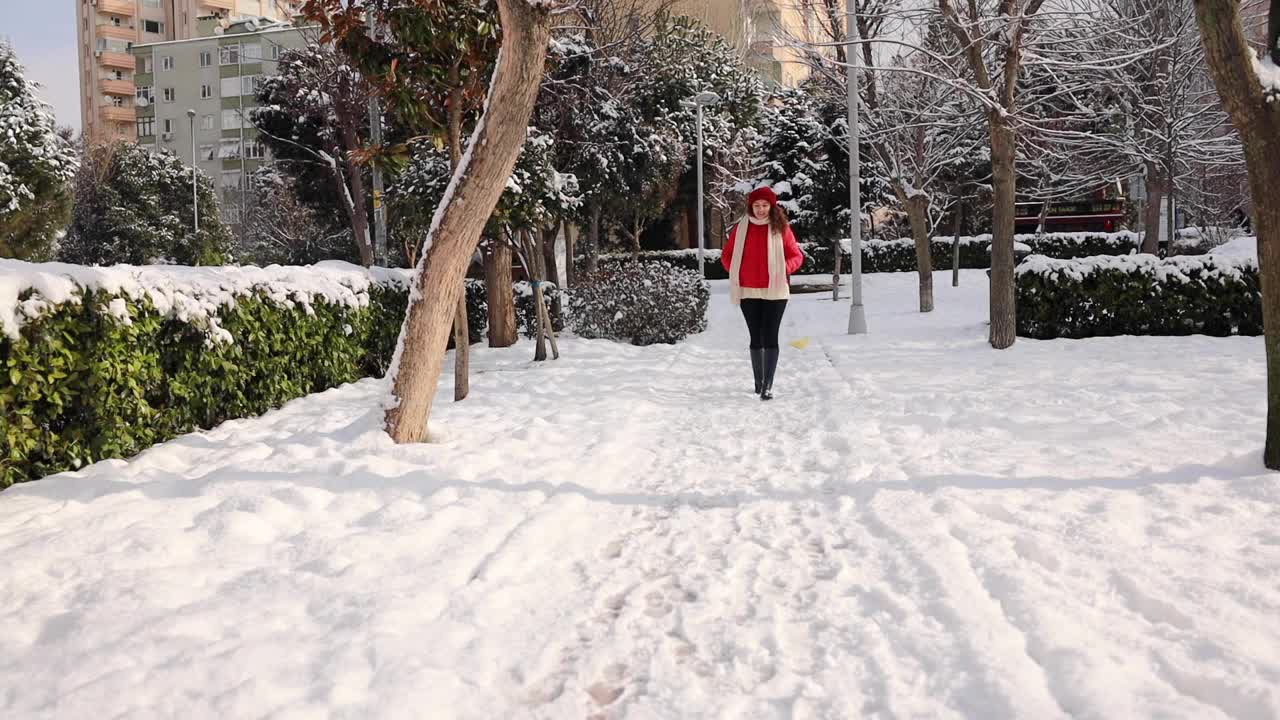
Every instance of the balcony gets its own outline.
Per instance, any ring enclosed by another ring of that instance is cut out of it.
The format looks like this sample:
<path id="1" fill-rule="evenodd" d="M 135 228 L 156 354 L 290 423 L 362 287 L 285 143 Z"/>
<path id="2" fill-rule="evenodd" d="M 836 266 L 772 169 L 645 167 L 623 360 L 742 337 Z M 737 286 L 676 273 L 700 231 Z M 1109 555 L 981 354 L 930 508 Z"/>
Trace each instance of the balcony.
<path id="1" fill-rule="evenodd" d="M 135 57 L 131 54 L 123 52 L 102 51 L 97 55 L 101 65 L 107 67 L 129 70 L 135 70 L 137 63 Z"/>
<path id="2" fill-rule="evenodd" d="M 97 6 L 98 12 L 133 17 L 136 12 L 135 3 L 131 0 L 98 0 Z"/>
<path id="3" fill-rule="evenodd" d="M 101 79 L 101 87 L 103 92 L 108 95 L 132 97 L 136 94 L 136 87 L 134 82 L 130 80 L 106 79 Z"/>
<path id="4" fill-rule="evenodd" d="M 97 25 L 97 32 L 99 37 L 103 37 L 117 39 L 131 42 L 137 40 L 137 32 L 135 27 L 131 25 L 116 25 L 109 23 L 102 23 Z"/>
<path id="5" fill-rule="evenodd" d="M 135 118 L 134 107 L 126 107 L 106 106 L 101 109 L 100 116 L 105 120 L 113 122 L 134 122 Z"/>
<path id="6" fill-rule="evenodd" d="M 197 5 L 205 8 L 230 11 L 234 12 L 236 8 L 236 4 L 235 0 L 197 0 Z"/>

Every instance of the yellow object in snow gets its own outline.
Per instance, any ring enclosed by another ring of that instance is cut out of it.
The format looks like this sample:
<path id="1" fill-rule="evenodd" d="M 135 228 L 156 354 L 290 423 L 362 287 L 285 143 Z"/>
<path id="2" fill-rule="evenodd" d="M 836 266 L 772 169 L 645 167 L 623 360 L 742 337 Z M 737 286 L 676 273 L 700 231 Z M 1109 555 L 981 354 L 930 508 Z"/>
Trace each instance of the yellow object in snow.
<path id="1" fill-rule="evenodd" d="M 810 337 L 805 337 L 800 339 L 792 341 L 789 343 L 791 346 L 801 350 L 805 349 L 810 343 Z"/>

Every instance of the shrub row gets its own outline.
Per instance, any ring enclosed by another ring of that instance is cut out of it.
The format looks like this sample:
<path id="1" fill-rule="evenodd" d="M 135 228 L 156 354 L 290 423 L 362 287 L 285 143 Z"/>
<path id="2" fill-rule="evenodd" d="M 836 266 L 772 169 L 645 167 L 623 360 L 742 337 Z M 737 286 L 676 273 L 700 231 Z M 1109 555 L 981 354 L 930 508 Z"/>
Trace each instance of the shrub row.
<path id="1" fill-rule="evenodd" d="M 1039 236 L 1032 234 L 1015 236 L 1015 260 L 1019 262 L 1033 253 L 1053 258 L 1068 259 L 1101 255 L 1127 255 L 1139 249 L 1139 238 L 1135 233 L 1121 232 L 1117 233 L 1052 233 Z M 916 271 L 915 243 L 910 237 L 893 240 L 869 240 L 862 243 L 862 270 L 869 273 Z M 990 267 L 991 234 L 960 237 L 960 268 L 965 269 L 985 269 Z M 797 274 L 804 275 L 825 275 L 834 272 L 834 253 L 831 243 L 803 242 L 799 244 L 807 259 Z M 661 262 L 696 271 L 698 263 L 696 250 L 642 251 L 640 260 L 646 262 Z M 937 236 L 931 240 L 930 249 L 934 270 L 952 270 L 953 237 Z M 720 262 L 721 250 L 705 250 L 704 272 L 706 280 L 723 280 L 729 277 Z M 846 239 L 842 244 L 841 272 L 847 272 L 851 264 L 850 244 Z M 601 262 L 630 260 L 631 254 L 608 254 L 601 256 Z"/>
<path id="2" fill-rule="evenodd" d="M 1073 260 L 1061 260 L 1035 256 L 1018 266 L 1016 273 L 1017 331 L 1020 336 L 1041 339 L 1128 335 L 1261 335 L 1263 329 L 1259 277 L 1256 262 L 1251 259 L 1202 256 L 1161 259 L 1147 254 L 1117 257 L 1102 256 Z"/>
<path id="3" fill-rule="evenodd" d="M 88 268 L 0 261 L 0 442 L 0 488 L 114 457 L 128 457 L 156 443 L 199 428 L 210 428 L 226 420 L 260 414 L 297 397 L 386 372 L 401 328 L 407 299 L 407 271 L 365 270 L 342 262 L 305 268 L 222 268 L 138 267 Z M 471 342 L 483 341 L 488 322 L 483 283 L 466 285 Z M 533 297 L 526 284 L 516 286 L 518 322 L 532 335 Z"/>

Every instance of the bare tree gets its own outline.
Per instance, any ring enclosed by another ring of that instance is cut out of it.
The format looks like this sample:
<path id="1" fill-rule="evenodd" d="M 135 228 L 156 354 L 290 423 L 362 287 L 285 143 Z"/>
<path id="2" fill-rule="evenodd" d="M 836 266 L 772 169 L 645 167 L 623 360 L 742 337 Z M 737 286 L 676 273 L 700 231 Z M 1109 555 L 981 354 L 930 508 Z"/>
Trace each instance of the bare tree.
<path id="1" fill-rule="evenodd" d="M 1268 412 L 1264 462 L 1269 469 L 1280 470 L 1280 197 L 1276 194 L 1280 185 L 1280 0 L 1271 0 L 1263 54 L 1260 59 L 1249 45 L 1242 23 L 1239 3 L 1233 0 L 1195 0 L 1195 10 L 1209 68 L 1225 107 L 1244 145 L 1254 208 L 1262 291 L 1267 367 Z"/>
<path id="2" fill-rule="evenodd" d="M 463 291 L 463 274 L 517 160 L 540 84 L 550 32 L 550 15 L 559 3 L 555 0 L 498 0 L 499 12 L 504 38 L 485 111 L 437 212 L 419 263 L 399 346 L 391 365 L 393 405 L 386 410 L 386 430 L 397 443 L 418 442 L 425 440 L 436 386 L 443 367 L 448 333 L 457 299 Z"/>

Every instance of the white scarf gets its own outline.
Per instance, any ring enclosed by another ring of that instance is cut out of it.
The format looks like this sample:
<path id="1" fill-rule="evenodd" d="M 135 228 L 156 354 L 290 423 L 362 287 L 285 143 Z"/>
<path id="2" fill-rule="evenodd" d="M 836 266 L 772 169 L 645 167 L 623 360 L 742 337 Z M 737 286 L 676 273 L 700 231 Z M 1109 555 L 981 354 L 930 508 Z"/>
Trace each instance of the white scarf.
<path id="1" fill-rule="evenodd" d="M 780 300 L 789 298 L 789 282 L 786 271 L 784 243 L 782 235 L 769 226 L 768 235 L 768 251 L 769 285 L 766 294 L 768 299 Z M 741 265 L 750 224 L 769 225 L 767 220 L 762 222 L 745 215 L 738 223 L 735 236 L 734 253 L 731 259 L 730 278 L 730 295 L 732 304 L 739 305 L 743 295 L 740 279 Z"/>

